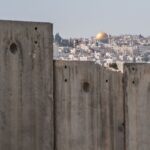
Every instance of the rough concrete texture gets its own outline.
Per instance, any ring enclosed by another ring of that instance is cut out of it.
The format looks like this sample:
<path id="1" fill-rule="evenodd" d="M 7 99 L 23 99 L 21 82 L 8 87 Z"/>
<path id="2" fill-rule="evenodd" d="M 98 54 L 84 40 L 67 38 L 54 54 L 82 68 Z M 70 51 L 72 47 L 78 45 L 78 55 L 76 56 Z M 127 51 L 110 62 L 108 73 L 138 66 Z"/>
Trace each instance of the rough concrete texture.
<path id="1" fill-rule="evenodd" d="M 52 42 L 52 24 L 46 23 L 16 22 L 6 21 L 0 21 L 0 150 L 149 150 L 150 148 L 150 72 L 150 64 L 119 64 L 117 70 L 114 68 L 106 68 L 92 62 L 66 61 L 53 61 Z M 55 99 L 53 102 L 53 93 Z"/>
<path id="2" fill-rule="evenodd" d="M 53 150 L 53 63 L 52 56 L 53 58 L 52 49 L 52 24 L 46 23 L 17 22 L 6 21 L 0 21 L 0 150 Z"/>
<path id="3" fill-rule="evenodd" d="M 55 102 L 55 149 L 58 150 L 124 150 L 124 114 L 123 103 L 123 86 L 122 82 L 123 74 L 119 72 L 112 71 L 95 64 L 92 62 L 80 62 L 54 61 L 54 69 L 55 78 L 54 82 Z"/>
<path id="4" fill-rule="evenodd" d="M 124 69 L 125 78 L 124 76 L 125 86 L 124 87 L 125 93 L 125 98 L 126 126 L 126 150 L 150 150 L 150 64 L 125 64 Z"/>

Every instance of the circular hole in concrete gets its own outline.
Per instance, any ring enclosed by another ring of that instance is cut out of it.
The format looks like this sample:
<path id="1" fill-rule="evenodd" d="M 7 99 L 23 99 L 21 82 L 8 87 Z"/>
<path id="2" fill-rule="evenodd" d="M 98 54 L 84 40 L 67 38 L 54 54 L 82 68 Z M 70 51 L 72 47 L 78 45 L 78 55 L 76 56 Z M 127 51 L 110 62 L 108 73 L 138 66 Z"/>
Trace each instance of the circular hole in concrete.
<path id="1" fill-rule="evenodd" d="M 14 54 L 17 52 L 17 45 L 14 43 L 13 42 L 10 46 L 10 52 Z"/>
<path id="2" fill-rule="evenodd" d="M 37 30 L 37 27 L 35 27 L 35 30 Z"/>
<path id="3" fill-rule="evenodd" d="M 108 83 L 108 80 L 106 80 L 106 83 Z"/>
<path id="4" fill-rule="evenodd" d="M 65 70 L 67 68 L 66 64 L 65 66 Z"/>
<path id="5" fill-rule="evenodd" d="M 39 42 L 35 41 L 33 42 L 36 44 Z"/>
<path id="6" fill-rule="evenodd" d="M 84 92 L 89 92 L 89 90 L 90 86 L 88 82 L 84 82 L 83 84 L 83 88 Z"/>
<path id="7" fill-rule="evenodd" d="M 136 68 L 132 67 L 132 70 L 135 71 L 135 69 Z"/>
<path id="8" fill-rule="evenodd" d="M 67 79 L 65 79 L 65 82 L 67 82 Z"/>
<path id="9" fill-rule="evenodd" d="M 132 81 L 133 84 L 135 84 L 135 81 Z"/>
<path id="10" fill-rule="evenodd" d="M 121 132 L 125 131 L 124 130 L 124 123 L 122 123 L 122 124 L 118 126 L 118 130 Z"/>

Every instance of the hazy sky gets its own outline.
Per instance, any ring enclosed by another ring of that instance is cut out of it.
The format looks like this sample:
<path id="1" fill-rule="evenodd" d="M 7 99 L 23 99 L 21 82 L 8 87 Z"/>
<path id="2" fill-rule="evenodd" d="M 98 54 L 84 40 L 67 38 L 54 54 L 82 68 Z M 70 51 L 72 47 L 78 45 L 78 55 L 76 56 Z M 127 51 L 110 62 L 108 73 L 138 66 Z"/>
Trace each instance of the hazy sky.
<path id="1" fill-rule="evenodd" d="M 115 35 L 128 33 L 131 34 L 142 34 L 146 36 L 150 34 L 150 0 L 0 0 L 0 19 L 22 20 L 33 21 L 41 21 L 52 22 L 54 25 L 54 34 L 58 32 L 64 37 L 89 37 L 94 35 L 101 31 L 105 31 L 109 34 Z"/>

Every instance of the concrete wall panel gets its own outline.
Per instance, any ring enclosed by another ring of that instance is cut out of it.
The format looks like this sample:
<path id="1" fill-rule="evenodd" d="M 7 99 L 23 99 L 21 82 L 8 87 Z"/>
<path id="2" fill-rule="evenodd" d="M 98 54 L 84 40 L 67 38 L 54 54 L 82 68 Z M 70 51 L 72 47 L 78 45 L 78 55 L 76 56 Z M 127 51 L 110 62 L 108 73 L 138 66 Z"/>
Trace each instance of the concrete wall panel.
<path id="1" fill-rule="evenodd" d="M 0 149 L 3 150 L 52 150 L 53 146 L 53 63 L 52 56 L 53 58 L 52 49 L 52 24 L 46 23 L 17 22 L 6 21 L 0 21 Z"/>
<path id="2" fill-rule="evenodd" d="M 149 150 L 150 148 L 150 65 L 148 64 L 125 64 L 124 71 L 125 77 L 124 75 L 125 83 L 125 99 L 126 123 L 126 150 Z"/>
<path id="3" fill-rule="evenodd" d="M 59 61 L 55 61 L 54 66 L 55 82 L 54 86 L 55 108 L 55 146 L 56 150 L 84 150 L 82 149 L 91 150 L 124 150 L 124 121 L 123 98 L 123 94 L 122 73 L 118 72 L 111 71 L 97 65 L 92 62 L 77 62 Z"/>

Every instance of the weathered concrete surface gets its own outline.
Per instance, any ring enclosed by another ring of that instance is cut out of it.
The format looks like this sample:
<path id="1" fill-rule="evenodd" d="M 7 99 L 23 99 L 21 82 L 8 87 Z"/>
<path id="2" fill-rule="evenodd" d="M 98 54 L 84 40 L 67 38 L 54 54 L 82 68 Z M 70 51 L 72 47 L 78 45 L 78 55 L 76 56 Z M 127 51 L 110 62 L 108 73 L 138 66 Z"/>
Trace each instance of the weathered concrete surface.
<path id="1" fill-rule="evenodd" d="M 126 150 L 150 150 L 150 64 L 125 64 L 124 68 L 125 80 L 125 99 L 126 123 Z"/>
<path id="2" fill-rule="evenodd" d="M 123 98 L 123 94 L 122 73 L 118 72 L 111 71 L 104 68 L 91 62 L 82 62 L 54 61 L 54 69 L 55 78 L 54 82 L 55 102 L 55 146 L 56 150 L 124 150 L 124 119 Z"/>
<path id="3" fill-rule="evenodd" d="M 4 21 L 0 21 L 0 150 L 53 150 L 53 63 L 52 56 L 53 58 L 52 49 L 52 24 L 46 23 L 33 23 Z"/>
<path id="4" fill-rule="evenodd" d="M 52 45 L 52 24 L 46 23 L 17 22 L 5 21 L 0 21 L 0 150 L 150 150 L 150 95 L 150 64 L 119 64 L 118 68 L 123 72 L 115 71 L 112 69 L 107 69 L 92 62 L 62 61 L 53 61 Z M 53 103 L 53 80 L 54 82 L 54 96 L 55 100 Z M 53 76 L 53 64 L 54 66 L 54 79 Z"/>

